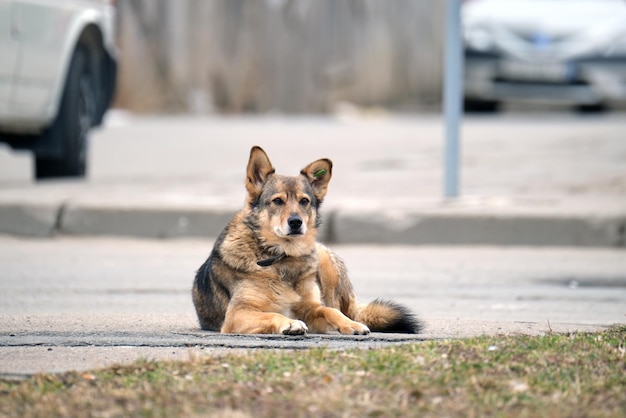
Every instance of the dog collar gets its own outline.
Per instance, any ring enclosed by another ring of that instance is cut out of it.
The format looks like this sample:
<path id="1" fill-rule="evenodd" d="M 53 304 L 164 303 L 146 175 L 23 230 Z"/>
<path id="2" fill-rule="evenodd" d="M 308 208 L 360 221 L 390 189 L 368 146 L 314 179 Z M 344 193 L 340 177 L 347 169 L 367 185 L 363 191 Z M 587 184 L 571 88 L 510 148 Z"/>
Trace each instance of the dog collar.
<path id="1" fill-rule="evenodd" d="M 282 254 L 277 256 L 271 257 L 257 261 L 257 265 L 261 267 L 267 267 L 275 264 L 280 261 L 286 257 L 286 254 Z"/>

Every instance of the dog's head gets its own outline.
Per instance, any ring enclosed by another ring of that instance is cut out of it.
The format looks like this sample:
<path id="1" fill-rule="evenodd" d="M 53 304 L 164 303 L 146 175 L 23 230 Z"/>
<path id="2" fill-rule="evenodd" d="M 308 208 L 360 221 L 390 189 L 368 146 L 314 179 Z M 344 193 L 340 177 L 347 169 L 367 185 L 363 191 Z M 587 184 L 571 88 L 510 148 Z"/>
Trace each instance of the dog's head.
<path id="1" fill-rule="evenodd" d="M 307 254 L 312 250 L 316 240 L 317 228 L 320 222 L 318 210 L 326 194 L 329 182 L 332 175 L 332 162 L 328 159 L 322 159 L 315 161 L 303 168 L 298 176 L 284 176 L 276 174 L 274 169 L 266 153 L 260 147 L 254 146 L 251 151 L 247 169 L 246 188 L 248 192 L 247 207 L 255 217 L 256 225 L 260 236 L 266 245 L 281 247 L 285 254 L 294 256 Z"/>

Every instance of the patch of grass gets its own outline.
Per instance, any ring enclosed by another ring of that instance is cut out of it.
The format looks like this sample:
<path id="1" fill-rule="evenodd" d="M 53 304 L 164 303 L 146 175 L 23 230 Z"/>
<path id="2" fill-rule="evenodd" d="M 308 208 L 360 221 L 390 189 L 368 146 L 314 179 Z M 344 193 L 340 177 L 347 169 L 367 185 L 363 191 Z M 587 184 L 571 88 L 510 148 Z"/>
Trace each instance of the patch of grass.
<path id="1" fill-rule="evenodd" d="M 540 337 L 520 336 L 502 336 L 428 342 L 370 350 L 333 351 L 322 349 L 295 352 L 251 351 L 248 355 L 199 358 L 184 362 L 157 362 L 141 361 L 129 366 L 119 366 L 86 373 L 67 373 L 56 375 L 37 375 L 22 382 L 0 381 L 0 416 L 31 417 L 48 416 L 139 416 L 297 417 L 302 416 L 329 417 L 341 416 L 386 417 L 422 416 L 583 417 L 626 417 L 626 325 L 598 333 L 552 334 Z"/>

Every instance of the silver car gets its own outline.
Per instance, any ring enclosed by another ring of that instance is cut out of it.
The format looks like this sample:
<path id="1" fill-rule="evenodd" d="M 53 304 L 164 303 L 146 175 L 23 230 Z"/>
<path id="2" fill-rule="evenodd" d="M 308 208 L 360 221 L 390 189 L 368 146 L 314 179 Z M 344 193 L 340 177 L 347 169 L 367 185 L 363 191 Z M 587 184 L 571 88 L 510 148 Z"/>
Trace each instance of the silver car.
<path id="1" fill-rule="evenodd" d="M 116 81 L 116 54 L 114 40 L 115 0 L 0 0 L 0 140 L 13 148 L 31 151 L 35 158 L 35 175 L 37 179 L 56 177 L 81 177 L 85 175 L 88 131 L 99 124 L 110 105 Z"/>
<path id="2" fill-rule="evenodd" d="M 626 0 L 469 0 L 464 2 L 462 13 L 465 50 L 465 105 L 467 110 L 494 111 L 502 101 L 540 102 L 573 105 L 582 110 L 593 110 L 616 104 L 626 104 Z"/>

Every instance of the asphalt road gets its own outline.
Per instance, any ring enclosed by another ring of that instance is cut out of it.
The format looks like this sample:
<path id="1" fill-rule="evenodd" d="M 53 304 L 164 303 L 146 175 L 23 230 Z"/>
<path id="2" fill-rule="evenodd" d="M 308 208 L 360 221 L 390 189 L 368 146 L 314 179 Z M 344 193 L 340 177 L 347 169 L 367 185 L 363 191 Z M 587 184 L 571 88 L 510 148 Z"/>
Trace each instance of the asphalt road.
<path id="1" fill-rule="evenodd" d="M 291 337 L 255 337 L 225 336 L 199 331 L 189 291 L 195 271 L 208 255 L 212 242 L 207 240 L 152 240 L 92 238 L 27 239 L 0 235 L 0 373 L 5 375 L 99 367 L 140 358 L 179 359 L 256 348 L 287 349 L 327 346 L 333 348 L 372 347 L 424 339 L 458 337 L 484 334 L 515 333 L 539 334 L 551 331 L 591 330 L 626 322 L 626 255 L 621 249 L 377 246 L 336 246 L 335 250 L 347 263 L 360 301 L 364 302 L 379 297 L 392 298 L 410 307 L 425 323 L 424 333 L 414 337 L 376 334 L 368 337 L 319 336 Z"/>

